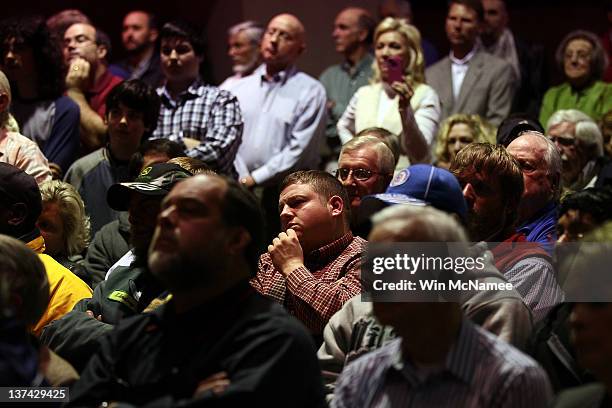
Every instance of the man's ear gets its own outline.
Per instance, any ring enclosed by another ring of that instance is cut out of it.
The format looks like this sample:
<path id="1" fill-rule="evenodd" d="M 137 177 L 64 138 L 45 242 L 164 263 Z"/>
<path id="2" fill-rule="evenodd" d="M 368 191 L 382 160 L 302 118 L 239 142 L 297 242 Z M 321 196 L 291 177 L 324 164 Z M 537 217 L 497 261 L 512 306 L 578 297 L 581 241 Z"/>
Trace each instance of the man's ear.
<path id="1" fill-rule="evenodd" d="M 102 44 L 98 44 L 97 47 L 97 55 L 99 60 L 104 60 L 108 52 L 107 48 L 106 46 Z"/>
<path id="2" fill-rule="evenodd" d="M 236 255 L 244 254 L 246 247 L 252 242 L 252 238 L 249 232 L 244 228 L 236 228 L 229 233 L 229 238 L 227 242 L 228 255 Z"/>
<path id="3" fill-rule="evenodd" d="M 150 29 L 149 36 L 149 42 L 154 43 L 156 42 L 159 36 L 159 32 L 157 29 L 153 28 L 154 29 Z"/>
<path id="4" fill-rule="evenodd" d="M 344 208 L 344 203 L 341 197 L 334 195 L 328 200 L 327 205 L 328 209 L 330 213 L 333 217 L 338 216 L 342 216 Z"/>
<path id="5" fill-rule="evenodd" d="M 368 35 L 368 31 L 364 29 L 360 29 L 359 32 L 358 37 L 359 41 L 363 43 L 364 42 L 366 41 Z"/>
<path id="6" fill-rule="evenodd" d="M 28 209 L 25 203 L 15 203 L 10 206 L 8 224 L 12 226 L 16 227 L 20 225 L 24 222 L 27 217 L 28 213 Z"/>

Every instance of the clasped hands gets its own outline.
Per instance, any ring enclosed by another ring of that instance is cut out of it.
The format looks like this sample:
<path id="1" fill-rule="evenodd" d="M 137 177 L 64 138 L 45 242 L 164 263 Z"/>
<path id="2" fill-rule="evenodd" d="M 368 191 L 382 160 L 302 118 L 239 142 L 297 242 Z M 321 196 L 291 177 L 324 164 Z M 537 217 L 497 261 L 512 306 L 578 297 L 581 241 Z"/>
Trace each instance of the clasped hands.
<path id="1" fill-rule="evenodd" d="M 304 257 L 302 248 L 297 235 L 293 229 L 289 228 L 286 232 L 282 232 L 273 240 L 271 245 L 268 246 L 268 252 L 275 268 L 279 271 L 287 278 L 292 272 L 300 267 L 304 266 Z"/>

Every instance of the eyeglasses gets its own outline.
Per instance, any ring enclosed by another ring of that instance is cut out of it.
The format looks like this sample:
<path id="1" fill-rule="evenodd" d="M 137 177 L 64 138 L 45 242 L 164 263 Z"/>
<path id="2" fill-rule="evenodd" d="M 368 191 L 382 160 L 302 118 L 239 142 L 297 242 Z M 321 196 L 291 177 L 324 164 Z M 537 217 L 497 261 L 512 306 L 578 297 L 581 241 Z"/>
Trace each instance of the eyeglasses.
<path id="1" fill-rule="evenodd" d="M 335 171 L 335 176 L 344 182 L 352 173 L 353 179 L 360 181 L 365 181 L 371 178 L 375 174 L 383 174 L 366 169 L 362 168 L 353 169 L 347 168 L 340 168 Z"/>
<path id="2" fill-rule="evenodd" d="M 576 139 L 570 136 L 550 136 L 549 134 L 548 138 L 554 143 L 557 143 L 562 146 L 567 146 L 565 147 L 573 146 L 575 145 Z"/>

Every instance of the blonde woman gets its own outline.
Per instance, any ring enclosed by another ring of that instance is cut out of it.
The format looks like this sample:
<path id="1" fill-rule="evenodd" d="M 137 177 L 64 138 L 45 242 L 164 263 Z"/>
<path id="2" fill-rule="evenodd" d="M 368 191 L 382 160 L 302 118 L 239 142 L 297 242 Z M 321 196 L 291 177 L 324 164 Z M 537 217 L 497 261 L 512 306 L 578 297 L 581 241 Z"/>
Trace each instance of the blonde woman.
<path id="1" fill-rule="evenodd" d="M 448 169 L 452 160 L 461 149 L 471 143 L 481 143 L 486 142 L 495 144 L 492 126 L 485 121 L 478 115 L 455 114 L 447 118 L 442 124 L 438 136 L 435 151 L 435 155 L 437 159 L 436 166 Z"/>
<path id="2" fill-rule="evenodd" d="M 368 127 L 380 127 L 388 130 L 399 137 L 402 153 L 407 156 L 411 163 L 429 162 L 432 156 L 431 152 L 440 116 L 440 104 L 439 97 L 433 89 L 424 83 L 424 59 L 421 47 L 421 36 L 416 28 L 402 20 L 389 17 L 383 20 L 378 26 L 374 35 L 375 53 L 374 74 L 372 84 L 360 88 L 353 96 L 346 110 L 336 126 L 342 143 L 348 142 L 355 134 Z M 400 159 L 398 166 L 406 167 L 408 161 Z"/>

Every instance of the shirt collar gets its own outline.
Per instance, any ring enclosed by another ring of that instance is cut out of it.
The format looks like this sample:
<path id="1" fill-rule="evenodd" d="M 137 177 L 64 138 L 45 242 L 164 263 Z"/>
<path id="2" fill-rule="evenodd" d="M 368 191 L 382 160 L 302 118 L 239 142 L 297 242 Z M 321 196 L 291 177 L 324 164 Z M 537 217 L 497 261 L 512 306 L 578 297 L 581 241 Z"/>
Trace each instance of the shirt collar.
<path id="1" fill-rule="evenodd" d="M 477 46 L 474 46 L 472 50 L 463 58 L 459 59 L 454 56 L 452 51 L 450 52 L 449 57 L 452 63 L 458 65 L 467 65 L 474 56 L 477 50 Z"/>
<path id="2" fill-rule="evenodd" d="M 351 230 L 341 237 L 311 252 L 307 257 L 309 261 L 321 262 L 325 262 L 329 259 L 337 257 L 353 240 L 353 236 Z"/>
<path id="3" fill-rule="evenodd" d="M 373 60 L 373 56 L 369 52 L 364 55 L 363 58 L 354 65 L 353 65 L 346 59 L 341 65 L 341 69 L 346 72 L 352 77 L 356 76 L 365 69 L 372 64 Z"/>
<path id="4" fill-rule="evenodd" d="M 196 97 L 198 94 L 199 89 L 203 86 L 203 82 L 201 78 L 197 77 L 187 89 L 178 95 L 177 99 L 179 101 Z M 161 92 L 158 90 L 162 99 L 169 101 L 173 100 L 167 89 L 167 87 L 164 83 L 164 86 L 160 88 Z"/>
<path id="5" fill-rule="evenodd" d="M 473 385 L 473 375 L 476 364 L 476 352 L 478 345 L 477 333 L 473 324 L 465 319 L 463 319 L 455 342 L 448 353 L 441 373 L 446 372 L 463 381 L 468 384 Z M 391 358 L 391 368 L 401 372 L 407 380 L 413 384 L 419 383 L 418 368 L 408 360 L 403 358 L 401 351 L 401 339 L 392 346 L 396 348 Z"/>
<path id="6" fill-rule="evenodd" d="M 106 68 L 103 74 L 93 85 L 89 91 L 90 93 L 95 94 L 102 92 L 104 89 L 108 87 L 113 78 L 112 74 L 108 68 Z"/>
<path id="7" fill-rule="evenodd" d="M 297 66 L 292 65 L 281 71 L 277 73 L 269 80 L 266 76 L 266 64 L 262 64 L 255 72 L 260 78 L 261 83 L 279 83 L 283 86 L 287 80 L 297 72 Z"/>

